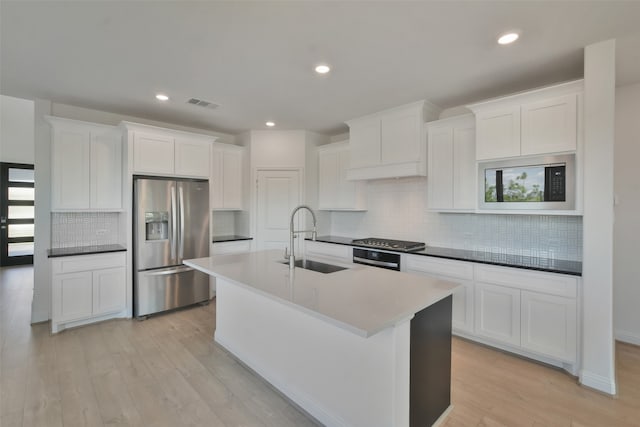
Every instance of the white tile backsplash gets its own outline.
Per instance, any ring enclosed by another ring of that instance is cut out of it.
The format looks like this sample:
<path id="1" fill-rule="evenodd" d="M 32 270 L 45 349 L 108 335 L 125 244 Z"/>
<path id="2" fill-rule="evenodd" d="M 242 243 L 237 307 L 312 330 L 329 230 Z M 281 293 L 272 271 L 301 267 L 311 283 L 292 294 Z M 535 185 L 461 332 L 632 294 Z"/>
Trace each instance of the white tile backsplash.
<path id="1" fill-rule="evenodd" d="M 457 214 L 427 212 L 426 178 L 405 178 L 399 179 L 370 181 L 367 185 L 368 212 L 333 212 L 331 220 L 331 234 L 352 237 L 376 237 L 423 241 L 429 245 L 463 249 L 581 261 L 582 257 L 582 218 L 571 216 L 537 215 L 504 215 L 463 213 Z"/>
<path id="2" fill-rule="evenodd" d="M 51 213 L 51 248 L 59 248 L 96 245 L 113 244 L 119 244 L 119 213 L 105 212 L 92 212 L 90 213 Z"/>

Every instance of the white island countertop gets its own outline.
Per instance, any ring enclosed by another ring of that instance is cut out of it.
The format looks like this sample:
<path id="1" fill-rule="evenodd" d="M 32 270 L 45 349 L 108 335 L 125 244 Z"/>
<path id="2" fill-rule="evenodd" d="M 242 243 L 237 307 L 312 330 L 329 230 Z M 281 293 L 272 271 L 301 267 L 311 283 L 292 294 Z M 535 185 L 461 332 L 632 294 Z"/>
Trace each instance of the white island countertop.
<path id="1" fill-rule="evenodd" d="M 458 284 L 443 280 L 361 265 L 330 262 L 348 269 L 326 274 L 300 268 L 290 271 L 288 265 L 283 263 L 282 250 L 269 250 L 241 254 L 221 255 L 183 261 L 186 265 L 297 309 L 363 337 L 369 337 L 387 328 L 411 319 L 414 314 L 452 294 Z"/>

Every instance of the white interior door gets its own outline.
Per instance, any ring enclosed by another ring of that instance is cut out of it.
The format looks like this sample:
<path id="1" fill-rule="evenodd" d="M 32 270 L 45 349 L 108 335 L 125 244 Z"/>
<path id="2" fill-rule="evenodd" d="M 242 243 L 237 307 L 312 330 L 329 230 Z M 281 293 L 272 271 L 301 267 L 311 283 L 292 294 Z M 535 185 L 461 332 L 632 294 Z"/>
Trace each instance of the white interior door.
<path id="1" fill-rule="evenodd" d="M 295 207 L 301 203 L 299 172 L 291 170 L 259 170 L 257 174 L 258 178 L 257 189 L 256 246 L 258 250 L 269 249 L 283 249 L 289 246 L 289 222 L 291 213 Z M 303 212 L 296 217 L 295 227 L 299 230 L 303 217 Z M 300 246 L 299 242 L 296 246 Z"/>

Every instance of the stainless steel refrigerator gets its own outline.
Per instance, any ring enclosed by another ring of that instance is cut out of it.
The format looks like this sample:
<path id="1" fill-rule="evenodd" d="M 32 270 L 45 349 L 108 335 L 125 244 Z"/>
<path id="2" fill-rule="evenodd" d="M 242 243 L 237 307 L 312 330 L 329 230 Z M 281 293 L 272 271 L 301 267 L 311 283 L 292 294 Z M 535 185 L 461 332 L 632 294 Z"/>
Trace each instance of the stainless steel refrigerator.
<path id="1" fill-rule="evenodd" d="M 135 177 L 134 185 L 134 316 L 139 317 L 208 300 L 209 296 L 209 276 L 182 264 L 182 260 L 209 256 L 209 188 L 207 180 L 178 180 L 174 178 L 159 178 Z"/>

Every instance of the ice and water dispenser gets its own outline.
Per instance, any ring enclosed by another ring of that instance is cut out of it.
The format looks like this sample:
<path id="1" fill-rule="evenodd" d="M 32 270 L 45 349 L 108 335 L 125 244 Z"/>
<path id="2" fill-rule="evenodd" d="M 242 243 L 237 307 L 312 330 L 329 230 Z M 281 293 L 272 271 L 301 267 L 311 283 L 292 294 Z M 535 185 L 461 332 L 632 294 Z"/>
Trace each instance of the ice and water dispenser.
<path id="1" fill-rule="evenodd" d="M 169 213 L 165 211 L 165 212 L 145 212 L 145 217 L 146 241 L 165 240 L 169 239 Z"/>

